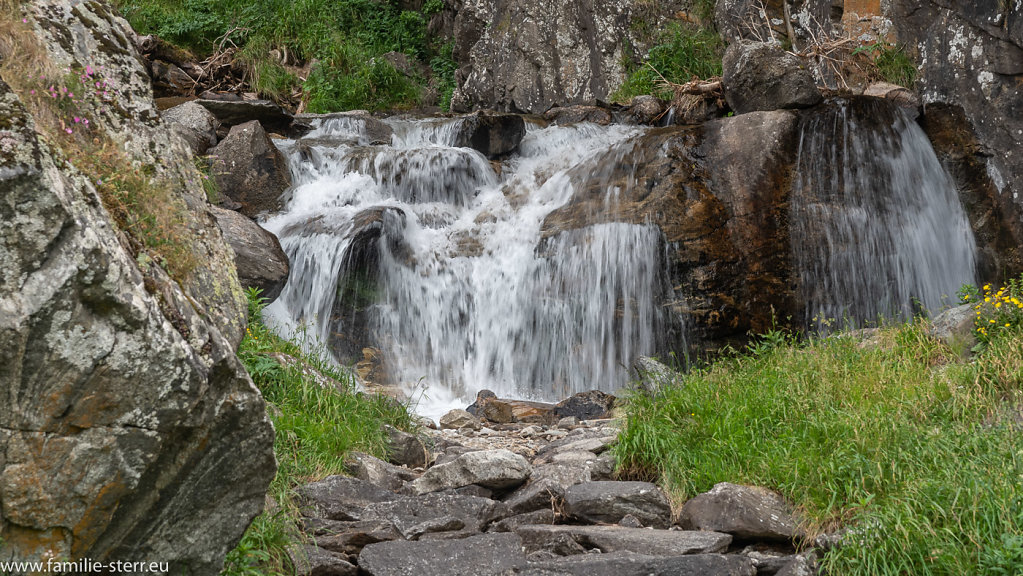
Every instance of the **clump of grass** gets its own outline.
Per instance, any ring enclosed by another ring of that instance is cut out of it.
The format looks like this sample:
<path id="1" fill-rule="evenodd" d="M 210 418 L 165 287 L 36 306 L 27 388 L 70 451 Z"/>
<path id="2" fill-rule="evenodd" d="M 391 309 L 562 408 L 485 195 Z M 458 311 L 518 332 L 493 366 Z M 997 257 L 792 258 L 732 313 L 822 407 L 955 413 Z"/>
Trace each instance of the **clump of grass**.
<path id="1" fill-rule="evenodd" d="M 683 84 L 695 78 L 705 79 L 721 75 L 724 46 L 718 34 L 710 29 L 679 23 L 671 23 L 660 35 L 659 41 L 649 52 L 641 64 L 629 63 L 631 68 L 624 83 L 611 97 L 616 101 L 625 101 L 637 95 L 651 94 L 667 100 L 673 99 L 673 92 L 664 84 L 664 80 L 677 84 Z"/>
<path id="2" fill-rule="evenodd" d="M 294 527 L 299 517 L 290 495 L 297 486 L 331 475 L 345 473 L 344 461 L 349 452 L 357 450 L 381 456 L 385 455 L 386 441 L 383 429 L 385 423 L 407 431 L 414 427 L 407 409 L 390 398 L 357 393 L 351 375 L 335 366 L 321 350 L 306 353 L 298 342 L 285 339 L 264 324 L 262 315 L 265 302 L 255 290 L 248 290 L 250 321 L 238 354 L 253 380 L 264 395 L 276 432 L 274 448 L 278 463 L 278 472 L 270 487 L 270 494 L 276 506 L 256 519 L 250 527 L 238 548 L 229 555 L 224 573 L 234 576 L 269 573 L 284 573 L 288 561 L 286 547 L 299 537 Z M 338 387 L 324 387 L 309 375 L 311 368 L 337 383 Z M 281 363 L 282 354 L 297 361 Z"/>
<path id="3" fill-rule="evenodd" d="M 973 361 L 963 361 L 950 348 L 928 336 L 925 325 L 920 322 L 881 329 L 877 346 L 865 345 L 854 337 L 840 335 L 804 343 L 775 335 L 758 343 L 751 353 L 728 358 L 687 375 L 653 395 L 632 395 L 616 452 L 622 471 L 635 476 L 659 479 L 681 501 L 724 481 L 766 486 L 781 491 L 803 511 L 811 534 L 844 526 L 851 530 L 843 545 L 826 553 L 823 562 L 828 573 L 858 575 L 1011 573 L 1021 565 L 1020 536 L 1023 532 L 1023 457 L 1021 431 L 1013 416 L 1023 401 L 1023 330 L 1008 327 Z"/>
<path id="4" fill-rule="evenodd" d="M 871 54 L 873 63 L 877 70 L 877 75 L 886 82 L 909 88 L 913 87 L 917 72 L 916 66 L 903 47 L 883 42 L 877 42 L 872 44 L 861 46 L 852 51 L 852 55 L 866 52 Z"/>

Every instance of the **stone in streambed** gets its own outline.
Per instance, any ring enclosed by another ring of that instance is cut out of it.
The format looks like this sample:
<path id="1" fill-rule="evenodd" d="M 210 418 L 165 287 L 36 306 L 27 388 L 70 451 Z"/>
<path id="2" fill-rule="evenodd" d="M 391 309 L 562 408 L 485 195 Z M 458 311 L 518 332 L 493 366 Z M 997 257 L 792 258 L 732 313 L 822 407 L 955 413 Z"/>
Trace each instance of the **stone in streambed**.
<path id="1" fill-rule="evenodd" d="M 277 211 L 283 206 L 282 195 L 291 185 L 290 171 L 284 157 L 270 139 L 258 121 L 252 121 L 232 127 L 229 134 L 208 153 L 213 159 L 212 167 L 218 190 L 224 199 L 240 204 L 240 212 L 251 218 L 261 213 Z"/>
<path id="2" fill-rule="evenodd" d="M 296 576 L 356 576 L 359 572 L 357 567 L 335 553 L 325 550 L 314 545 L 301 544 L 292 546 L 287 549 L 289 556 L 294 567 Z"/>
<path id="3" fill-rule="evenodd" d="M 400 541 L 372 544 L 365 547 L 359 557 L 359 567 L 369 576 L 485 576 L 500 573 L 526 564 L 519 537 L 512 533 L 478 535 L 458 540 L 444 541 L 426 541 L 412 542 Z"/>
<path id="4" fill-rule="evenodd" d="M 653 484 L 644 482 L 626 482 L 601 481 L 581 483 L 570 487 L 565 491 L 565 513 L 581 521 L 596 523 L 617 523 L 627 514 L 631 514 L 646 526 L 657 528 L 667 528 L 670 522 L 671 514 L 670 504 L 659 488 Z"/>
<path id="5" fill-rule="evenodd" d="M 432 467 L 421 477 L 410 484 L 411 491 L 418 495 L 471 485 L 476 485 L 497 490 L 512 488 L 525 482 L 532 471 L 532 466 L 523 457 L 508 450 L 500 449 L 471 452 L 461 455 L 453 461 Z"/>
<path id="6" fill-rule="evenodd" d="M 611 553 L 609 554 L 585 554 L 538 562 L 504 572 L 501 576 L 648 576 L 652 575 L 665 576 L 756 576 L 756 569 L 751 560 L 741 556 L 714 554 L 701 554 L 672 557 L 657 557 L 624 553 Z"/>
<path id="7" fill-rule="evenodd" d="M 240 283 L 244 289 L 255 288 L 261 290 L 260 295 L 269 302 L 274 301 L 280 294 L 290 274 L 290 263 L 276 236 L 242 214 L 215 206 L 210 208 L 224 236 L 234 253 L 234 260 Z"/>
<path id="8" fill-rule="evenodd" d="M 316 517 L 331 520 L 361 520 L 368 504 L 392 501 L 401 497 L 395 493 L 360 479 L 337 476 L 331 476 L 323 480 L 305 485 L 296 490 L 297 501 L 303 516 Z"/>
<path id="9" fill-rule="evenodd" d="M 704 553 L 715 553 L 725 551 L 733 539 L 730 535 L 716 532 L 701 531 L 651 530 L 643 528 L 629 528 L 617 526 L 562 526 L 521 526 L 514 531 L 522 538 L 527 553 L 543 547 L 543 543 L 560 535 L 566 535 L 586 549 L 596 549 L 606 553 L 619 551 L 654 556 L 673 556 Z"/>
<path id="10" fill-rule="evenodd" d="M 679 523 L 682 527 L 698 530 L 711 530 L 729 533 L 740 539 L 790 541 L 803 535 L 793 514 L 793 507 L 778 494 L 763 487 L 737 485 L 729 483 L 719 483 L 710 490 L 691 499 L 684 505 L 680 513 Z"/>
<path id="11" fill-rule="evenodd" d="M 439 423 L 442 430 L 449 429 L 460 429 L 468 427 L 474 430 L 479 430 L 480 426 L 479 420 L 472 414 L 465 410 L 458 409 L 454 409 L 443 415 L 440 419 Z"/>

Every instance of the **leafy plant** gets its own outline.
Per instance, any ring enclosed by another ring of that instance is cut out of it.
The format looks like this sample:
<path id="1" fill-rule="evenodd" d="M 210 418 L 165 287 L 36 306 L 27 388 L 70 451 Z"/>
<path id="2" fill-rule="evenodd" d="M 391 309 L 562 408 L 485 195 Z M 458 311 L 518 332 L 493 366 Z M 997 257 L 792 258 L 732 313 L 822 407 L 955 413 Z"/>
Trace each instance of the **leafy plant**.
<path id="1" fill-rule="evenodd" d="M 965 303 L 974 303 L 975 316 L 974 323 L 976 336 L 981 343 L 985 345 L 1002 332 L 1023 326 L 1023 274 L 1022 277 L 1010 279 L 1006 285 L 997 289 L 993 288 L 991 284 L 983 285 L 982 292 L 974 287 L 960 289 L 960 300 Z"/>

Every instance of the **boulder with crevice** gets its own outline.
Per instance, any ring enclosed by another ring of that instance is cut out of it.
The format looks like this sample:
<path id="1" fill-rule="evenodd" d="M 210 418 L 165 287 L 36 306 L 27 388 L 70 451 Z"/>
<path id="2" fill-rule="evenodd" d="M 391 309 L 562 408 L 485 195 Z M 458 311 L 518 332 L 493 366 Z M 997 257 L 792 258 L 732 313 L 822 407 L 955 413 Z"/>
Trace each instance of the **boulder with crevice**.
<path id="1" fill-rule="evenodd" d="M 569 487 L 565 490 L 565 510 L 566 514 L 579 520 L 594 523 L 616 523 L 630 513 L 646 526 L 657 528 L 667 528 L 671 520 L 671 507 L 666 497 L 658 487 L 650 483 L 638 482 L 599 481 L 582 483 Z"/>
<path id="2" fill-rule="evenodd" d="M 202 155 L 211 147 L 217 144 L 217 131 L 220 125 L 216 117 L 204 107 L 194 102 L 186 102 L 162 112 L 161 115 L 165 122 L 169 123 L 174 131 L 178 132 L 188 143 L 194 155 Z"/>
<path id="3" fill-rule="evenodd" d="M 471 485 L 476 485 L 495 490 L 505 490 L 520 485 L 526 481 L 533 469 L 525 458 L 508 450 L 498 449 L 469 452 L 450 462 L 433 466 L 422 476 L 410 484 L 410 488 L 414 494 L 422 494 Z"/>
<path id="4" fill-rule="evenodd" d="M 678 521 L 681 527 L 696 530 L 709 530 L 728 533 L 739 539 L 765 541 L 793 541 L 802 537 L 803 533 L 793 507 L 781 495 L 762 487 L 740 485 L 724 482 L 715 485 L 711 490 L 687 501 L 680 511 Z"/>

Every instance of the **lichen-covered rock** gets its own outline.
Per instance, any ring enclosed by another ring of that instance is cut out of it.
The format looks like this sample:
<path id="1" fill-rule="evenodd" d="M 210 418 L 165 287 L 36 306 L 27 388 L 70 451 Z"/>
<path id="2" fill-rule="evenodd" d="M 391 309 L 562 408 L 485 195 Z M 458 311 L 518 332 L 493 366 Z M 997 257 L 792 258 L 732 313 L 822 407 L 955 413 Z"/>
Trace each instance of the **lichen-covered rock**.
<path id="1" fill-rule="evenodd" d="M 276 236 L 261 227 L 249 218 L 237 212 L 216 207 L 211 207 L 218 225 L 235 254 L 234 261 L 242 287 L 247 289 L 254 288 L 261 290 L 261 296 L 271 303 L 279 296 L 289 276 L 290 264 Z"/>
<path id="2" fill-rule="evenodd" d="M 819 103 L 823 98 L 816 85 L 813 76 L 798 57 L 772 44 L 742 40 L 731 44 L 725 54 L 722 65 L 726 99 L 730 107 L 739 115 L 755 111 L 766 111 L 791 108 L 805 108 Z"/>
<path id="3" fill-rule="evenodd" d="M 216 145 L 217 139 L 216 135 L 220 124 L 216 117 L 204 107 L 194 102 L 187 102 L 161 112 L 164 121 L 170 123 L 173 129 L 179 133 L 188 143 L 194 155 L 202 155 L 212 146 Z"/>
<path id="4" fill-rule="evenodd" d="M 12 89 L 0 82 L 0 239 L 0 382 L 0 555 L 7 560 L 38 560 L 44 556 L 101 561 L 153 559 L 169 563 L 171 573 L 217 575 L 226 553 L 237 543 L 251 519 L 262 510 L 265 491 L 275 473 L 272 426 L 266 418 L 264 402 L 234 354 L 232 341 L 243 331 L 245 301 L 233 272 L 230 252 L 201 199 L 201 188 L 186 144 L 158 120 L 147 73 L 136 55 L 127 23 L 112 15 L 105 3 L 52 0 L 29 3 L 25 17 L 46 50 L 47 66 L 102 70 L 118 106 L 86 108 L 93 129 L 112 139 L 135 163 L 148 166 L 182 196 L 187 207 L 182 224 L 199 263 L 188 278 L 173 281 L 155 262 L 140 264 L 124 246 L 92 183 L 35 135 L 33 120 Z"/>
<path id="5" fill-rule="evenodd" d="M 571 106 L 560 106 L 552 108 L 544 113 L 544 120 L 554 124 L 562 125 L 581 122 L 588 122 L 600 125 L 609 125 L 613 119 L 611 114 L 608 109 L 596 106 L 582 105 L 575 105 Z"/>
<path id="6" fill-rule="evenodd" d="M 213 171 L 219 192 L 232 201 L 240 204 L 239 212 L 253 218 L 260 213 L 278 210 L 283 206 L 282 195 L 291 185 L 291 179 L 286 160 L 270 139 L 258 121 L 252 121 L 232 127 L 228 135 L 208 153 L 213 159 Z"/>
<path id="7" fill-rule="evenodd" d="M 935 146 L 938 155 L 956 181 L 982 250 L 977 273 L 981 282 L 994 281 L 1023 272 L 1023 196 L 1023 136 L 1023 97 L 1019 88 L 1023 77 L 1023 22 L 1017 6 L 998 2 L 951 3 L 938 0 L 894 0 L 882 3 L 883 13 L 893 24 L 898 43 L 909 48 L 907 52 L 917 66 L 917 78 L 914 88 L 920 93 L 924 111 L 921 122 Z M 983 244 L 1001 245 L 995 253 L 986 250 Z"/>

